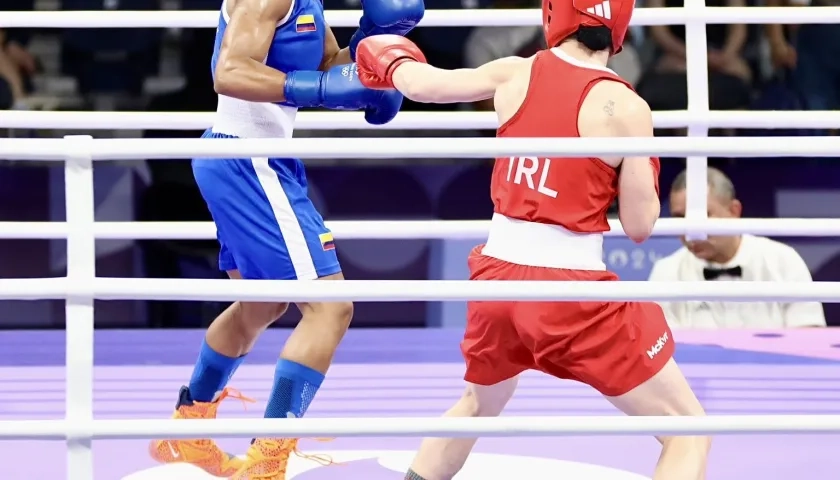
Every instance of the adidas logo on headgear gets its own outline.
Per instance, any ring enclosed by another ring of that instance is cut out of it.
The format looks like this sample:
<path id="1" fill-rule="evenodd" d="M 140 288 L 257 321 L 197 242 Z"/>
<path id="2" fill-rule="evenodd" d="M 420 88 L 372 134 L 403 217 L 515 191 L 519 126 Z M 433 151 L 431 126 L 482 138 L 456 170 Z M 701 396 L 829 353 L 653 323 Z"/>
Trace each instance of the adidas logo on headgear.
<path id="1" fill-rule="evenodd" d="M 611 19 L 611 12 L 610 5 L 609 1 L 604 1 L 599 4 L 595 6 L 586 9 L 587 13 L 609 20 Z"/>

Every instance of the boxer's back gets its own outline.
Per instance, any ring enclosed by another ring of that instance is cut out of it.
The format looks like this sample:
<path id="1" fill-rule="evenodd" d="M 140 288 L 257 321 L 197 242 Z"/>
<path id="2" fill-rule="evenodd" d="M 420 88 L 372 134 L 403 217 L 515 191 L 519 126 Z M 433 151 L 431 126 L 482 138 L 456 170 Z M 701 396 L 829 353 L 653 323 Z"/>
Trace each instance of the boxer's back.
<path id="1" fill-rule="evenodd" d="M 609 230 L 607 211 L 617 196 L 618 175 L 616 169 L 621 159 L 508 157 L 496 159 L 492 178 L 491 191 L 495 215 L 485 254 L 515 263 L 551 267 L 599 270 L 604 268 L 601 258 L 602 239 L 600 233 Z M 609 69 L 580 61 L 557 48 L 541 52 L 533 57 L 498 90 L 494 99 L 501 126 L 497 132 L 497 137 L 573 137 L 588 136 L 595 130 L 588 126 L 592 104 L 603 108 L 604 102 L 590 102 L 590 97 L 602 97 L 594 88 L 603 84 L 611 84 L 631 92 L 628 84 Z M 540 258 L 532 258 L 521 249 L 540 250 Z M 519 251 L 513 246 L 519 242 Z"/>
<path id="2" fill-rule="evenodd" d="M 600 159 L 515 157 L 497 159 L 493 174 L 492 195 L 496 212 L 520 220 L 560 225 L 574 232 L 591 233 L 609 230 L 605 213 L 617 195 L 617 174 L 613 166 Z M 585 100 L 595 85 L 604 80 L 627 84 L 611 70 L 577 61 L 559 49 L 545 50 L 535 57 L 530 71 L 521 77 L 517 76 L 500 90 L 496 98 L 496 106 L 500 119 L 505 118 L 497 133 L 498 137 L 581 137 L 580 121 L 587 122 L 588 109 Z"/>

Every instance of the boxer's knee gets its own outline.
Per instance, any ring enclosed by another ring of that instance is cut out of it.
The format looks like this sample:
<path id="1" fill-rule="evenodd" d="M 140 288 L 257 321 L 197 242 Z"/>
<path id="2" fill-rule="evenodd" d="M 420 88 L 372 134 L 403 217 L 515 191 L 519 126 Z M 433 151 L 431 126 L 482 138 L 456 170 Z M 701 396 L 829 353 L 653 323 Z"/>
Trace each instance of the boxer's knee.
<path id="1" fill-rule="evenodd" d="M 710 452 L 712 440 L 710 436 L 676 436 L 666 437 L 658 436 L 657 439 L 661 444 L 663 449 L 662 458 L 669 456 L 676 458 L 680 458 L 683 466 L 688 466 L 695 471 L 703 471 Z M 690 478 L 686 476 L 683 478 Z"/>
<path id="2" fill-rule="evenodd" d="M 675 361 L 671 358 L 666 363 L 663 368 L 647 380 L 628 392 L 617 397 L 605 397 L 618 408 L 628 415 L 645 416 L 705 416 L 706 412 L 694 393 Z M 708 452 L 712 440 L 708 437 L 667 437 L 657 436 L 657 438 L 666 448 L 675 441 L 683 447 L 688 447 L 697 452 Z"/>
<path id="3" fill-rule="evenodd" d="M 352 302 L 327 302 L 323 303 L 299 303 L 297 307 L 301 310 L 302 318 L 301 323 L 303 327 L 311 326 L 319 329 L 325 335 L 333 334 L 334 337 L 340 339 L 349 327 L 351 321 L 353 317 L 354 307 Z M 343 280 L 344 278 L 342 272 L 319 278 L 318 281 Z"/>
<path id="4" fill-rule="evenodd" d="M 238 311 L 236 317 L 238 326 L 242 329 L 244 333 L 259 333 L 263 331 L 280 318 L 288 310 L 289 303 L 267 302 L 237 302 L 233 305 L 238 307 Z"/>
<path id="5" fill-rule="evenodd" d="M 343 335 L 349 327 L 353 317 L 354 307 L 352 302 L 332 302 L 330 303 L 308 303 L 299 305 L 302 314 L 302 318 L 301 322 L 316 324 L 321 329 Z"/>
<path id="6" fill-rule="evenodd" d="M 287 311 L 289 304 L 284 302 L 235 302 L 228 309 L 233 320 L 233 324 L 246 338 L 260 333 L 277 320 Z M 229 277 L 234 280 L 244 279 L 242 275 L 238 270 L 229 270 L 227 273 Z"/>
<path id="7" fill-rule="evenodd" d="M 459 403 L 463 414 L 474 417 L 496 416 L 501 413 L 515 392 L 518 382 L 518 377 L 514 377 L 490 386 L 469 384 L 465 390 Z"/>

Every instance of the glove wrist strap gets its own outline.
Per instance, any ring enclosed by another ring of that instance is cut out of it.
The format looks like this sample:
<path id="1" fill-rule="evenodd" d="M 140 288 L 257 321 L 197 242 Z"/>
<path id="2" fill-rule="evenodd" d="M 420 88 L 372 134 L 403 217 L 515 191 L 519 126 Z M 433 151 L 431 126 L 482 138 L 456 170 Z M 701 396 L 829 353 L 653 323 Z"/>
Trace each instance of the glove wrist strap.
<path id="1" fill-rule="evenodd" d="M 287 103 L 297 107 L 320 107 L 324 103 L 322 88 L 322 81 L 324 73 L 317 71 L 294 71 L 287 74 L 284 86 L 284 95 Z"/>

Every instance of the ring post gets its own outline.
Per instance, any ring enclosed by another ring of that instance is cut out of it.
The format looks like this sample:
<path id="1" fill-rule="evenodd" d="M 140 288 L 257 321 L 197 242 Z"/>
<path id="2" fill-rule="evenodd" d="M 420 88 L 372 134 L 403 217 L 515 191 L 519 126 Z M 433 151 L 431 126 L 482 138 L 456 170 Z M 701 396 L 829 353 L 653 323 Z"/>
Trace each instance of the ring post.
<path id="1" fill-rule="evenodd" d="M 92 431 L 93 411 L 94 320 L 92 284 L 95 276 L 94 197 L 93 177 L 92 146 L 92 136 L 66 136 L 65 191 L 67 234 L 67 282 L 74 287 L 72 293 L 68 293 L 66 301 L 66 396 L 65 418 L 68 424 L 73 426 L 73 430 L 67 432 L 67 480 L 93 479 Z"/>
<path id="2" fill-rule="evenodd" d="M 687 12 L 685 32 L 686 36 L 687 108 L 689 120 L 688 137 L 708 137 L 708 120 L 709 113 L 708 88 L 708 67 L 706 23 L 698 18 L 706 7 L 704 0 L 685 0 L 685 8 Z M 686 236 L 687 240 L 705 240 L 708 236 L 695 227 L 691 227 L 692 222 L 701 222 L 707 219 L 708 185 L 707 187 L 708 158 L 704 156 L 689 156 L 686 160 L 686 208 L 685 217 L 689 224 L 689 230 Z"/>

